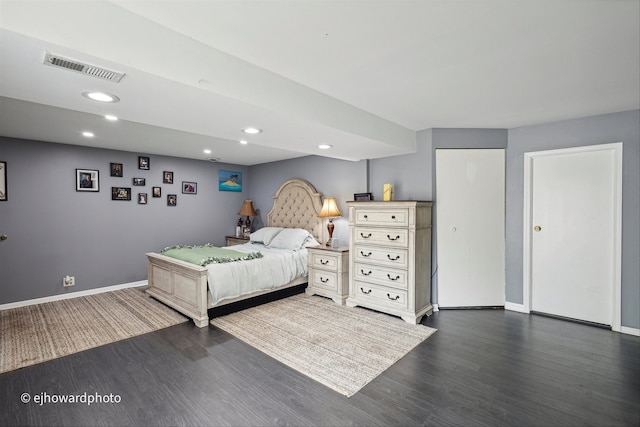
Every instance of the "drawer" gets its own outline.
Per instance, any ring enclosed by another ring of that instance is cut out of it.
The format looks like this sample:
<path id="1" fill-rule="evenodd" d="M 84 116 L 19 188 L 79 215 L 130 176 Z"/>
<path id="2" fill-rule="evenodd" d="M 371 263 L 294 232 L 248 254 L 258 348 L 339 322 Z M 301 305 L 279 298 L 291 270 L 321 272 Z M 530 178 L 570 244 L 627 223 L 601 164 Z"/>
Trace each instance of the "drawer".
<path id="1" fill-rule="evenodd" d="M 380 267 L 373 265 L 356 263 L 354 266 L 354 280 L 370 282 L 401 289 L 408 289 L 407 275 L 407 271 L 405 270 Z"/>
<path id="2" fill-rule="evenodd" d="M 397 248 L 389 248 L 370 246 L 358 245 L 354 245 L 354 252 L 352 255 L 357 263 L 358 262 L 372 263 L 399 268 L 407 268 L 408 262 L 408 250 Z"/>
<path id="3" fill-rule="evenodd" d="M 399 309 L 407 309 L 407 292 L 401 290 L 374 285 L 356 281 L 355 284 L 355 294 L 356 298 L 362 301 L 369 301 L 374 304 Z"/>
<path id="4" fill-rule="evenodd" d="M 320 270 L 313 269 L 309 271 L 309 280 L 314 287 L 337 291 L 338 289 L 338 277 L 336 273 Z"/>
<path id="5" fill-rule="evenodd" d="M 339 255 L 330 253 L 329 251 L 320 251 L 322 252 L 309 251 L 311 259 L 310 264 L 311 267 L 316 268 L 337 272 L 339 263 Z"/>
<path id="6" fill-rule="evenodd" d="M 354 234 L 353 238 L 355 243 L 374 244 L 379 244 L 389 246 L 408 248 L 409 230 L 407 229 L 387 229 L 358 227 L 354 227 Z"/>
<path id="7" fill-rule="evenodd" d="M 391 208 L 389 209 L 356 209 L 355 214 L 355 225 L 389 226 L 406 227 L 409 225 L 409 210 L 406 208 L 397 208 L 395 209 Z"/>

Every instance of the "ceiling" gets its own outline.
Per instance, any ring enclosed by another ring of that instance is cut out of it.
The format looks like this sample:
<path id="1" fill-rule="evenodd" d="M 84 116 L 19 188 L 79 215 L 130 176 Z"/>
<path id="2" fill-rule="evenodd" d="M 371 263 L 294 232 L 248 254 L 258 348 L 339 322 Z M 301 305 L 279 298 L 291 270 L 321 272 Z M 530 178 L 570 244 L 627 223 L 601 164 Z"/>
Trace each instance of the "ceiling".
<path id="1" fill-rule="evenodd" d="M 416 152 L 416 132 L 430 128 L 509 128 L 640 108 L 640 0 L 461 0 L 227 1 L 10 1 L 0 0 L 0 136 L 30 139 L 198 159 L 217 158 L 226 163 L 251 165 L 314 154 L 348 160 L 385 157 Z M 46 52 L 126 74 L 118 83 L 43 64 Z M 121 102 L 108 104 L 88 100 L 80 93 L 96 89 L 117 95 Z M 259 135 L 245 135 L 240 131 L 249 125 L 264 129 Z M 120 117 L 116 123 L 104 120 L 104 113 Z M 320 143 L 332 144 L 331 150 L 318 150 Z M 96 135 L 89 139 L 80 134 L 88 129 Z"/>

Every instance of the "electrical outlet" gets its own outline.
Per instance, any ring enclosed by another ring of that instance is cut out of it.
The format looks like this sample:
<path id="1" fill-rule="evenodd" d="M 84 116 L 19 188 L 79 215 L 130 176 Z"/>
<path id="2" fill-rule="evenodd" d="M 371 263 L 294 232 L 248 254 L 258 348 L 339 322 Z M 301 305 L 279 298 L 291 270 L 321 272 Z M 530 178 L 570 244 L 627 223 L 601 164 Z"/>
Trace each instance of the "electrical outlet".
<path id="1" fill-rule="evenodd" d="M 64 287 L 73 286 L 75 285 L 75 277 L 73 276 L 68 276 L 68 275 L 63 278 L 63 285 Z"/>

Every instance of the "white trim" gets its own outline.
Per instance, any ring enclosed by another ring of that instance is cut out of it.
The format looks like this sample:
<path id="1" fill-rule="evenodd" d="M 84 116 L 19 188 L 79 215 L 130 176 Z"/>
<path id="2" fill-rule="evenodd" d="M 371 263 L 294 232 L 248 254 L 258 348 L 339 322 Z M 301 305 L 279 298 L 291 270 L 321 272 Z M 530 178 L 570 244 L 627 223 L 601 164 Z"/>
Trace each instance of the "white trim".
<path id="1" fill-rule="evenodd" d="M 532 205 L 532 184 L 533 162 L 534 158 L 555 155 L 609 150 L 613 150 L 614 156 L 614 177 L 615 181 L 614 208 L 614 246 L 613 263 L 614 267 L 613 288 L 612 331 L 621 332 L 621 278 L 622 242 L 622 158 L 623 142 L 612 143 L 562 149 L 558 149 L 524 153 L 524 198 L 523 221 L 523 304 L 525 313 L 529 313 L 531 308 L 531 255 Z"/>
<path id="2" fill-rule="evenodd" d="M 433 303 L 432 306 L 432 311 L 434 312 L 438 312 L 439 310 L 439 305 L 437 303 Z"/>
<path id="3" fill-rule="evenodd" d="M 145 286 L 147 285 L 147 280 L 142 280 L 144 281 L 133 282 L 87 290 L 58 295 L 10 303 L 0 305 L 0 311 L 9 309 L 22 307 L 56 301 L 96 294 L 113 291 L 121 289 Z"/>
<path id="4" fill-rule="evenodd" d="M 529 311 L 525 310 L 525 306 L 522 304 L 518 304 L 510 302 L 505 302 L 504 309 L 506 310 L 518 312 L 523 313 L 529 313 Z"/>
<path id="5" fill-rule="evenodd" d="M 640 329 L 623 326 L 621 326 L 619 332 L 622 333 L 636 336 L 640 336 Z"/>

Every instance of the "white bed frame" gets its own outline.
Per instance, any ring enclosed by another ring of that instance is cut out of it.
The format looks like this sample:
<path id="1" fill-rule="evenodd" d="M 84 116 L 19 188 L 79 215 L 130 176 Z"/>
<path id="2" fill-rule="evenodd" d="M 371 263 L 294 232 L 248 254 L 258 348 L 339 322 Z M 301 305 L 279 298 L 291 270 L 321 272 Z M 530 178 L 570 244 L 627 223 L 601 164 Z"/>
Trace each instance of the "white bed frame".
<path id="1" fill-rule="evenodd" d="M 208 289 L 207 268 L 172 258 L 156 253 L 147 253 L 148 263 L 148 287 L 146 291 L 149 295 L 191 318 L 198 327 L 208 326 L 209 319 L 207 309 L 228 304 L 305 283 L 308 281 L 307 277 L 302 277 L 283 285 L 270 290 L 256 292 L 231 299 L 225 299 L 213 305 L 211 295 Z M 274 204 L 267 218 L 267 226 L 306 229 L 320 242 L 325 242 L 327 233 L 325 221 L 317 216 L 322 206 L 321 196 L 310 183 L 301 179 L 292 179 L 283 183 L 273 197 Z"/>

